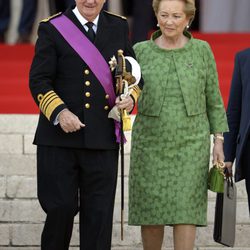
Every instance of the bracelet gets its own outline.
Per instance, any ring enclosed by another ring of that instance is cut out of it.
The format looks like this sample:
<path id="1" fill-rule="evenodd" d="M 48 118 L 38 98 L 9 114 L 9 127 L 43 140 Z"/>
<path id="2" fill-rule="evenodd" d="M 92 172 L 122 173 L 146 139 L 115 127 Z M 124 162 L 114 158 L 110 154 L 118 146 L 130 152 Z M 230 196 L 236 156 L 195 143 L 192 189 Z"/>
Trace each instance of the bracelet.
<path id="1" fill-rule="evenodd" d="M 217 139 L 222 140 L 220 141 L 224 142 L 224 136 L 220 135 L 214 135 L 214 141 Z"/>

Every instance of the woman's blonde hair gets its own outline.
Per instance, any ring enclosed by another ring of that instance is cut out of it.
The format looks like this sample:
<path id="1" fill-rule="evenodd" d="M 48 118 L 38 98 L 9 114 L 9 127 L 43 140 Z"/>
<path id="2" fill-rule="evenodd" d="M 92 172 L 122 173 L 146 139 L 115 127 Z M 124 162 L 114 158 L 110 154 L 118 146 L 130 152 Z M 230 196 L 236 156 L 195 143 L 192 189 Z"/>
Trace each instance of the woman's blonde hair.
<path id="1" fill-rule="evenodd" d="M 195 16 L 196 7 L 195 6 L 195 0 L 177 0 L 180 1 L 184 2 L 185 5 L 184 12 L 190 20 L 190 25 L 193 20 Z M 157 15 L 159 8 L 160 3 L 163 1 L 174 1 L 172 0 L 153 0 L 152 4 L 154 12 L 155 12 L 155 15 Z"/>

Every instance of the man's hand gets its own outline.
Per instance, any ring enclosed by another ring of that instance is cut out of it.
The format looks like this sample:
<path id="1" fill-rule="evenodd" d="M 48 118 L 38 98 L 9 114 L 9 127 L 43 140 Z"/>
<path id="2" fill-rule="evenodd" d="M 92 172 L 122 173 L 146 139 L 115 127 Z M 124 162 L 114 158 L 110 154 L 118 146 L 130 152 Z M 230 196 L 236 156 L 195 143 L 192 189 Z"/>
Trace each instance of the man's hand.
<path id="1" fill-rule="evenodd" d="M 229 173 L 232 173 L 233 162 L 225 162 L 225 167 L 228 169 Z"/>
<path id="2" fill-rule="evenodd" d="M 124 109 L 129 113 L 131 112 L 134 106 L 134 102 L 131 96 L 128 96 L 122 100 L 120 100 L 118 96 L 116 99 L 116 106 L 119 107 L 117 108 L 122 110 Z"/>
<path id="3" fill-rule="evenodd" d="M 64 109 L 59 115 L 58 120 L 61 127 L 64 132 L 67 133 L 75 132 L 79 130 L 84 127 L 85 127 L 85 124 L 82 123 L 77 116 L 72 113 L 72 112 L 67 109 Z"/>

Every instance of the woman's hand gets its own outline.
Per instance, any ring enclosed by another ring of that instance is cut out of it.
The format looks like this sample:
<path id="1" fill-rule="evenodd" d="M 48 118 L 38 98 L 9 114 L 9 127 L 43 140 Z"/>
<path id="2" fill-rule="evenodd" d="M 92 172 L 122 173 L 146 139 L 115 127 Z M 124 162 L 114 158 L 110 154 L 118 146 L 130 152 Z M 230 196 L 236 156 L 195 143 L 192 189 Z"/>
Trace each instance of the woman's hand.
<path id="1" fill-rule="evenodd" d="M 116 98 L 116 106 L 119 107 L 117 108 L 121 110 L 125 109 L 129 114 L 131 112 L 134 106 L 134 102 L 131 96 L 128 96 L 126 97 L 122 100 L 121 101 L 119 97 Z"/>
<path id="2" fill-rule="evenodd" d="M 223 145 L 223 141 L 219 139 L 215 139 L 214 141 L 213 152 L 213 164 L 217 163 L 218 162 L 224 162 L 225 157 L 224 156 Z"/>

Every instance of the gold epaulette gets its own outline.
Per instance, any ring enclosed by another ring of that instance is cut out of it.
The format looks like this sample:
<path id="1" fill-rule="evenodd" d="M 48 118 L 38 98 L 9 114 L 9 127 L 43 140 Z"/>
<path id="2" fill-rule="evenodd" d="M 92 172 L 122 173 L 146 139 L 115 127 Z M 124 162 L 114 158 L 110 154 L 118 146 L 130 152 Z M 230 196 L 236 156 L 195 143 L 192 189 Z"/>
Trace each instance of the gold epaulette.
<path id="1" fill-rule="evenodd" d="M 52 19 L 62 14 L 62 12 L 58 12 L 60 13 L 57 13 L 46 18 L 40 21 L 41 22 L 47 22 Z"/>
<path id="2" fill-rule="evenodd" d="M 105 12 L 109 14 L 114 16 L 119 17 L 125 20 L 127 19 L 125 16 L 119 15 L 105 10 Z"/>

